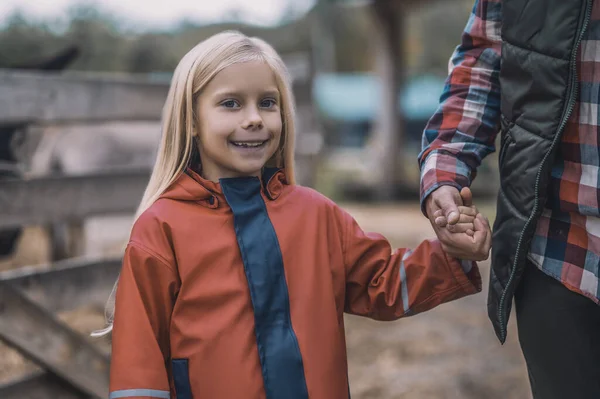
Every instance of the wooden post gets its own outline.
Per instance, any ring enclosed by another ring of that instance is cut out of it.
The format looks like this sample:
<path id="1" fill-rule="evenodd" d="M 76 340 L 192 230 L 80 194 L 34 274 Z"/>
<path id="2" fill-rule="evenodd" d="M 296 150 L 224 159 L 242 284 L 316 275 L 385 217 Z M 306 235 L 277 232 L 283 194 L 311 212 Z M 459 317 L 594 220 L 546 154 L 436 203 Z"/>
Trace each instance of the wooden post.
<path id="1" fill-rule="evenodd" d="M 0 122 L 0 179 L 11 178 L 13 179 L 21 177 L 21 173 L 18 167 L 16 157 L 11 144 L 18 133 L 20 126 L 3 126 Z M 16 226 L 8 229 L 0 229 L 0 258 L 11 256 L 16 249 L 18 240 L 21 235 L 22 231 L 21 227 Z"/>
<path id="2" fill-rule="evenodd" d="M 85 237 L 84 220 L 76 220 L 78 221 L 62 222 L 53 223 L 47 226 L 49 232 L 51 261 L 58 261 L 70 258 L 84 255 L 85 247 Z"/>
<path id="3" fill-rule="evenodd" d="M 47 229 L 49 238 L 50 250 L 50 260 L 54 262 L 58 261 L 69 258 L 69 235 L 67 223 L 59 222 L 47 224 Z"/>
<path id="4" fill-rule="evenodd" d="M 401 2 L 385 0 L 375 0 L 371 5 L 377 28 L 376 36 L 377 66 L 377 71 L 380 78 L 381 90 L 381 99 L 378 106 L 379 114 L 375 126 L 377 149 L 377 154 L 380 166 L 374 173 L 377 177 L 376 199 L 386 201 L 393 199 L 397 186 L 402 183 L 403 169 L 402 153 L 403 125 L 401 116 L 398 111 L 399 105 L 398 95 L 404 79 L 404 66 L 401 59 L 403 52 L 403 20 Z"/>

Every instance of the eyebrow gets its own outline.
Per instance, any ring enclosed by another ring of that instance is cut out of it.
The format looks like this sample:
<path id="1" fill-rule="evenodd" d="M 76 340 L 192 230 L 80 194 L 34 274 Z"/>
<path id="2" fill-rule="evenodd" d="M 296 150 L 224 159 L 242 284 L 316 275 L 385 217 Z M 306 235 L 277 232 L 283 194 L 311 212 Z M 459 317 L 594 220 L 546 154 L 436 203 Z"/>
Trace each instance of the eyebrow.
<path id="1" fill-rule="evenodd" d="M 281 94 L 280 93 L 279 90 L 268 90 L 263 93 L 265 95 L 267 95 L 277 97 Z"/>
<path id="2" fill-rule="evenodd" d="M 214 94 L 215 97 L 227 97 L 229 96 L 234 97 L 239 96 L 240 92 L 239 91 L 229 90 L 225 90 L 223 91 L 219 91 L 215 93 Z M 275 89 L 270 89 L 261 93 L 261 95 L 271 96 L 275 97 L 279 97 L 281 95 L 280 94 L 279 90 Z"/>

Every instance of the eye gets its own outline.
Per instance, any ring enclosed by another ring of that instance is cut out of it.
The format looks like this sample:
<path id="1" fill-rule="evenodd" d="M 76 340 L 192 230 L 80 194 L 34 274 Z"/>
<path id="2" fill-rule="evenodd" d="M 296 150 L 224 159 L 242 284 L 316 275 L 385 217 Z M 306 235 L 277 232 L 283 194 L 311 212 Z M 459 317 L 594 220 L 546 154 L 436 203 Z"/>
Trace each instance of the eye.
<path id="1" fill-rule="evenodd" d="M 220 105 L 226 108 L 237 108 L 239 107 L 239 103 L 236 100 L 230 99 L 228 100 L 222 101 Z"/>
<path id="2" fill-rule="evenodd" d="M 271 98 L 266 98 L 268 99 L 263 99 L 260 104 L 260 107 L 265 108 L 272 108 L 276 106 L 277 105 L 277 101 L 275 99 Z"/>

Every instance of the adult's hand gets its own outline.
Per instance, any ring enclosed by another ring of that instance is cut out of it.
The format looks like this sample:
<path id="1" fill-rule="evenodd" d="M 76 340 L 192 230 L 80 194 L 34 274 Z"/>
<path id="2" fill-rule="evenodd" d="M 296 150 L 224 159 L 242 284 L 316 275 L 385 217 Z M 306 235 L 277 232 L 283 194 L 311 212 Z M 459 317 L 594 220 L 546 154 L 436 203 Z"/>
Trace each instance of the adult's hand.
<path id="1" fill-rule="evenodd" d="M 458 207 L 463 206 L 469 207 L 472 206 L 472 194 L 469 188 L 463 188 L 460 193 L 456 187 L 445 185 L 438 188 L 427 197 L 425 204 L 425 210 L 430 221 L 440 227 L 445 227 L 448 225 L 457 225 L 460 221 L 460 217 L 461 213 Z"/>
<path id="2" fill-rule="evenodd" d="M 444 250 L 451 256 L 462 259 L 480 261 L 488 258 L 491 239 L 491 231 L 489 227 L 489 223 L 485 217 L 477 212 L 476 208 L 472 206 L 472 194 L 469 188 L 464 188 L 459 192 L 457 188 L 445 184 L 432 192 L 426 200 L 425 205 L 426 212 L 432 226 Z M 467 211 L 464 207 L 471 207 L 472 212 Z M 478 215 L 475 219 L 473 214 Z"/>

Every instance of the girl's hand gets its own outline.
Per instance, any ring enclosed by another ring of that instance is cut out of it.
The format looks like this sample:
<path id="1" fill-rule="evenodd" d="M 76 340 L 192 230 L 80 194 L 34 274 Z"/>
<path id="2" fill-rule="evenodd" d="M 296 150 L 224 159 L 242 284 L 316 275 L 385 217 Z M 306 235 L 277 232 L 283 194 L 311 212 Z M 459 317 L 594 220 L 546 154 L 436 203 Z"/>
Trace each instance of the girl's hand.
<path id="1" fill-rule="evenodd" d="M 445 219 L 447 219 L 443 216 L 443 212 L 441 209 L 434 212 L 434 219 L 437 224 L 445 225 L 448 231 L 452 233 L 464 233 L 470 236 L 474 236 L 474 222 L 478 212 L 477 208 L 474 206 L 458 206 L 459 214 L 459 218 L 457 224 L 448 224 Z"/>

